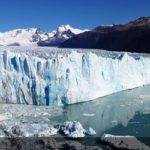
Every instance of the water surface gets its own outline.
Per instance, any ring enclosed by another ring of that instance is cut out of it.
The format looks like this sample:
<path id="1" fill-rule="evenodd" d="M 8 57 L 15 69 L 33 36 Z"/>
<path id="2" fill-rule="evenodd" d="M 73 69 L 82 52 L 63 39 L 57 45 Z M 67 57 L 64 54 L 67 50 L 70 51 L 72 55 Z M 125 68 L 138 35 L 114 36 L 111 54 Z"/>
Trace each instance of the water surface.
<path id="1" fill-rule="evenodd" d="M 144 86 L 146 87 L 141 87 L 136 89 L 125 91 L 117 93 L 101 98 L 99 98 L 93 101 L 82 103 L 65 106 L 63 108 L 63 113 L 62 113 L 56 117 L 51 117 L 50 119 L 53 124 L 60 124 L 64 122 L 65 121 L 80 121 L 84 128 L 89 129 L 87 128 L 92 127 L 95 131 L 96 129 L 97 135 L 95 136 L 100 136 L 105 133 L 113 134 L 118 135 L 132 135 L 138 137 L 150 137 L 150 86 Z"/>

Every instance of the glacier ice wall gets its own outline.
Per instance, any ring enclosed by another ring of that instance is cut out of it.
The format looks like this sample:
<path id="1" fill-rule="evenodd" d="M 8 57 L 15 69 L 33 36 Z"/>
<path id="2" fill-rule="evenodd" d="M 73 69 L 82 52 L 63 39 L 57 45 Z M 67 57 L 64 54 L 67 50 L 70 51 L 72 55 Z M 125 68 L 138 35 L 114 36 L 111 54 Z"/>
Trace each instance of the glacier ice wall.
<path id="1" fill-rule="evenodd" d="M 149 55 L 111 52 L 93 50 L 78 50 L 68 49 L 46 48 L 38 48 L 4 47 L 0 47 L 0 103 L 17 103 L 30 104 L 41 105 L 68 104 L 92 100 L 99 97 L 105 96 L 112 93 L 145 85 L 150 84 L 150 59 Z"/>

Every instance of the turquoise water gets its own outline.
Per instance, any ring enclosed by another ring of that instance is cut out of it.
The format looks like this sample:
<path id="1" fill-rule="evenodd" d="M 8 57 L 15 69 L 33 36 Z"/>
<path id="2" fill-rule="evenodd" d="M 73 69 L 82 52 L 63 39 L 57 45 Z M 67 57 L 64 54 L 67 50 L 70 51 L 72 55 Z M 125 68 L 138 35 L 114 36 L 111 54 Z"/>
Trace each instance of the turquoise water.
<path id="1" fill-rule="evenodd" d="M 150 137 L 150 86 L 146 86 L 139 88 L 135 89 L 113 94 L 102 98 L 99 98 L 93 101 L 82 103 L 67 106 L 63 107 L 63 113 L 60 115 L 56 117 L 50 118 L 50 119 L 54 124 L 58 123 L 59 124 L 69 120 L 70 121 L 77 121 L 81 122 L 81 123 L 86 130 L 90 127 L 92 127 L 97 133 L 97 137 L 101 136 L 102 134 L 107 133 L 117 135 L 132 135 L 138 137 Z"/>

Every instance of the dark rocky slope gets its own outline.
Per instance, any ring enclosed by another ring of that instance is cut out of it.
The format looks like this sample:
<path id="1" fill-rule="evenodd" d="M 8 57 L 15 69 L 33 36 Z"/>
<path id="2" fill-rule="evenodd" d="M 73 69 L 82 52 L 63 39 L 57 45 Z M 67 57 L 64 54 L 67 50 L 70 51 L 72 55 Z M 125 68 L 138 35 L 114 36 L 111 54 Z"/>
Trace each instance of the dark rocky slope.
<path id="1" fill-rule="evenodd" d="M 141 18 L 131 21 L 127 24 L 122 25 L 104 26 L 100 26 L 91 31 L 88 31 L 81 34 L 77 35 L 61 44 L 60 47 L 67 48 L 90 48 L 103 49 L 115 51 L 126 51 L 133 52 L 146 53 L 150 53 L 150 17 L 141 17 Z"/>

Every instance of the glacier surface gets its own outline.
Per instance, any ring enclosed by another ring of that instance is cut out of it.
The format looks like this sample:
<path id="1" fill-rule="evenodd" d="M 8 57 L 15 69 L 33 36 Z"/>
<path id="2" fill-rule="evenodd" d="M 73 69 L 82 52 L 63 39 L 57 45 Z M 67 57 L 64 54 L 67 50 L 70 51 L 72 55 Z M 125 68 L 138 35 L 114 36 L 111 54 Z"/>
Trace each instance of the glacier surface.
<path id="1" fill-rule="evenodd" d="M 9 47 L 1 46 L 0 51 L 0 102 L 3 103 L 34 104 L 35 105 L 55 105 L 69 104 L 81 102 L 91 100 L 117 92 L 128 89 L 130 89 L 145 85 L 150 84 L 150 55 L 146 54 L 127 53 L 121 52 L 122 53 L 97 50 L 67 49 L 52 48 L 16 47 Z"/>

